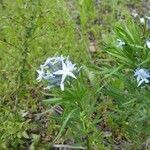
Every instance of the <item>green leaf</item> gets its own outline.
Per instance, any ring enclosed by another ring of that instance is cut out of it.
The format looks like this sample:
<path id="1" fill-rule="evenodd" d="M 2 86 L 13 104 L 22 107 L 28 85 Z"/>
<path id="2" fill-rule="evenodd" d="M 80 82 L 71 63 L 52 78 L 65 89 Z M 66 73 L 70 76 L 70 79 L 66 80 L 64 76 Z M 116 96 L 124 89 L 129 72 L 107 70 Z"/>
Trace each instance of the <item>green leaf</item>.
<path id="1" fill-rule="evenodd" d="M 63 100 L 61 99 L 63 98 L 51 98 L 49 99 L 42 100 L 44 101 L 42 102 L 48 104 L 53 103 L 57 103 Z"/>
<path id="2" fill-rule="evenodd" d="M 66 118 L 63 123 L 61 128 L 60 129 L 60 130 L 58 134 L 54 140 L 55 142 L 57 140 L 61 137 L 62 133 L 64 130 L 69 120 L 73 114 L 77 109 L 75 109 L 71 111 Z"/>
<path id="3" fill-rule="evenodd" d="M 123 66 L 124 65 L 120 65 L 120 66 L 114 69 L 114 68 L 111 70 L 109 74 L 105 75 L 104 79 L 110 77 L 116 73 L 116 71 L 117 73 L 119 69 L 120 70 Z"/>

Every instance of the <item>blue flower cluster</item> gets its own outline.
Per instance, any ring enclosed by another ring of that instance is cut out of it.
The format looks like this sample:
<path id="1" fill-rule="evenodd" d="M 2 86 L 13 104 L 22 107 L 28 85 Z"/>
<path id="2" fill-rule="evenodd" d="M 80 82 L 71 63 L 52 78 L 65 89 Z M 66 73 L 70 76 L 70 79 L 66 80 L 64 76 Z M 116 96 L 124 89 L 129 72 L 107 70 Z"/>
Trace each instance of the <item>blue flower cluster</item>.
<path id="1" fill-rule="evenodd" d="M 51 89 L 51 88 L 56 86 L 60 86 L 61 90 L 64 91 L 64 86 L 65 82 L 68 82 L 69 84 L 70 78 L 72 78 L 76 79 L 76 76 L 74 75 L 77 75 L 80 69 L 79 67 L 79 70 L 76 66 L 76 64 L 73 64 L 69 59 L 69 57 L 58 56 L 54 56 L 47 59 L 43 65 L 40 65 L 40 70 L 37 70 L 38 75 L 37 80 L 39 82 L 43 80 L 47 82 L 48 84 L 48 86 L 44 89 Z"/>
<path id="2" fill-rule="evenodd" d="M 135 70 L 134 76 L 138 77 L 137 78 L 138 86 L 139 86 L 143 83 L 149 83 L 150 81 L 150 71 L 146 69 L 141 69 L 139 68 Z"/>

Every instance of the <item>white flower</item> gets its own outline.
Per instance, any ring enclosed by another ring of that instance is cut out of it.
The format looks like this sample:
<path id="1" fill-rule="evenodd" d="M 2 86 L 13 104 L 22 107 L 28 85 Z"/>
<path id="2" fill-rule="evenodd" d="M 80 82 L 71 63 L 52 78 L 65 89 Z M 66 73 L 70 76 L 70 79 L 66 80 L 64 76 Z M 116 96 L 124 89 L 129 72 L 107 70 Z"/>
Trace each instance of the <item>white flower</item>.
<path id="1" fill-rule="evenodd" d="M 140 23 L 144 25 L 146 22 L 146 28 L 149 29 L 150 29 L 150 17 L 149 16 L 145 16 L 145 17 L 140 18 Z"/>
<path id="2" fill-rule="evenodd" d="M 140 22 L 141 24 L 145 24 L 145 20 L 142 16 L 142 18 L 140 18 Z"/>
<path id="3" fill-rule="evenodd" d="M 148 70 L 144 69 L 138 69 L 140 68 L 136 69 L 134 76 L 137 76 L 138 88 L 142 83 L 146 82 L 144 83 L 149 83 L 150 81 L 147 79 L 150 78 L 150 74 Z"/>
<path id="4" fill-rule="evenodd" d="M 41 70 L 36 70 L 38 74 L 38 76 L 36 80 L 38 80 L 39 83 L 42 79 L 43 79 L 45 74 L 43 68 L 41 66 Z"/>
<path id="5" fill-rule="evenodd" d="M 150 40 L 146 40 L 146 44 L 149 49 L 150 49 Z"/>
<path id="6" fill-rule="evenodd" d="M 62 61 L 62 70 L 59 70 L 53 73 L 55 75 L 62 75 L 60 86 L 61 90 L 64 91 L 64 82 L 68 75 L 69 76 L 73 78 L 76 79 L 75 75 L 71 72 L 75 71 L 77 68 L 76 69 L 75 64 L 71 64 L 73 63 L 67 59 L 64 63 L 64 61 Z"/>
<path id="7" fill-rule="evenodd" d="M 117 39 L 117 47 L 118 47 L 122 48 L 125 44 L 126 43 L 121 40 L 122 39 Z"/>
<path id="8" fill-rule="evenodd" d="M 38 82 L 42 80 L 47 81 L 44 83 L 47 83 L 47 87 L 43 89 L 50 89 L 54 87 L 60 86 L 60 87 L 62 91 L 64 90 L 64 86 L 66 82 L 70 83 L 70 79 L 73 78 L 76 79 L 76 74 L 77 76 L 81 68 L 78 69 L 74 63 L 73 65 L 71 61 L 69 61 L 69 57 L 57 56 L 53 56 L 55 57 L 50 57 L 46 60 L 44 64 L 40 65 L 40 70 L 37 70 L 38 76 L 37 78 Z M 69 78 L 70 76 L 71 78 Z"/>
<path id="9" fill-rule="evenodd" d="M 144 17 L 147 19 L 147 28 L 150 29 L 150 17 L 148 16 Z"/>

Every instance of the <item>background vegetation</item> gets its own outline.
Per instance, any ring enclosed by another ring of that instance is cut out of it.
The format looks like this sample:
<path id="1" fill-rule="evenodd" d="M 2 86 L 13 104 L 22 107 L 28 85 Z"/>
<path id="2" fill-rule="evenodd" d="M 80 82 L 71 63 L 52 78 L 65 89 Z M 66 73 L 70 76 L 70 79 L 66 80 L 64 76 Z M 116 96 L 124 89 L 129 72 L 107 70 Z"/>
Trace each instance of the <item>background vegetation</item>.
<path id="1" fill-rule="evenodd" d="M 150 132 L 149 123 L 150 113 L 149 108 L 150 86 L 144 86 L 138 89 L 134 74 L 134 70 L 138 67 L 150 68 L 150 55 L 149 50 L 144 44 L 145 40 L 150 37 L 149 30 L 145 31 L 143 27 L 140 25 L 139 18 L 148 14 L 150 3 L 149 1 L 131 0 L 55 0 L 0 0 L 0 123 L 0 149 L 50 149 L 59 148 L 65 145 L 70 145 L 72 149 L 91 149 L 96 150 L 123 149 L 148 149 L 150 144 Z M 57 53 L 69 56 L 76 63 L 83 68 L 78 80 L 63 93 L 57 89 L 50 91 L 44 90 L 44 84 L 36 82 L 37 73 L 36 71 L 39 67 L 47 58 L 52 56 Z M 117 38 L 124 40 L 127 44 L 123 52 L 115 46 Z M 137 12 L 138 17 L 134 17 Z"/>

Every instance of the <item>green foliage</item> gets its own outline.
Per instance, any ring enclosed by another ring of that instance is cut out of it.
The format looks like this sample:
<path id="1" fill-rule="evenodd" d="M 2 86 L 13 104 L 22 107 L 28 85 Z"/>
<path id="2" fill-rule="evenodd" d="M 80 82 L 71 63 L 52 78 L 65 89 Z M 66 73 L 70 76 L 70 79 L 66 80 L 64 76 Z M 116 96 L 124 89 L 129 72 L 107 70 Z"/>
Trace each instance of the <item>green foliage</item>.
<path id="1" fill-rule="evenodd" d="M 0 117 L 1 122 L 0 133 L 0 148 L 3 149 L 1 148 L 7 149 L 7 147 L 11 147 L 12 146 L 15 148 L 17 148 L 20 143 L 21 145 L 24 141 L 23 140 L 23 138 L 25 138 L 26 131 L 28 127 L 28 126 L 27 122 L 23 118 L 21 112 L 16 113 L 15 110 L 13 110 L 9 107 L 4 106 L 0 105 L 1 106 Z"/>
<path id="2" fill-rule="evenodd" d="M 127 65 L 132 68 L 139 67 L 149 67 L 149 63 L 150 59 L 149 58 L 150 54 L 149 50 L 146 45 L 146 39 L 148 39 L 150 35 L 150 31 L 148 30 L 145 32 L 146 29 L 143 29 L 143 27 L 139 26 L 137 20 L 136 22 L 132 21 L 128 21 L 125 23 L 123 22 L 116 27 L 115 34 L 113 38 L 107 42 L 107 46 L 109 47 L 106 47 L 107 52 L 117 58 L 115 59 L 117 60 L 122 63 L 122 64 Z M 120 39 L 125 42 L 125 46 L 124 44 L 123 48 L 115 46 L 117 45 L 117 39 Z"/>
<path id="3" fill-rule="evenodd" d="M 0 100 L 0 149 L 37 149 L 48 149 L 56 144 L 69 144 L 77 149 L 80 148 L 107 150 L 108 149 L 145 149 L 150 137 L 149 118 L 150 114 L 149 107 L 149 102 L 150 92 L 149 84 L 138 87 L 134 75 L 134 70 L 139 67 L 144 68 L 150 68 L 150 52 L 145 43 L 146 39 L 150 38 L 150 30 L 147 30 L 146 25 L 141 25 L 138 18 L 132 21 L 129 9 L 132 10 L 132 7 L 139 8 L 139 12 L 142 13 L 141 8 L 146 2 L 135 0 L 131 1 L 117 0 L 25 0 L 18 0 L 14 1 L 6 0 L 0 0 Z M 63 92 L 56 88 L 50 91 L 44 90 L 42 84 L 37 83 L 36 78 L 36 70 L 42 62 L 57 53 L 69 56 L 77 64 L 84 66 L 77 80 L 67 85 L 65 91 Z M 125 44 L 122 48 L 116 47 L 117 39 L 123 40 Z M 29 113 L 26 118 L 22 116 L 22 110 Z M 91 51 L 91 45 L 94 46 L 94 52 Z"/>
<path id="4" fill-rule="evenodd" d="M 63 124 L 62 125 L 59 132 L 55 138 L 54 141 L 58 141 L 63 134 L 67 137 L 63 139 L 64 141 L 73 137 L 76 143 L 80 145 L 82 144 L 83 146 L 86 145 L 87 149 L 91 149 L 93 147 L 97 148 L 102 147 L 104 147 L 102 143 L 102 139 L 100 129 L 99 132 L 95 126 L 100 120 L 97 117 L 97 115 L 93 116 L 96 111 L 97 107 L 97 100 L 99 96 L 97 92 L 99 88 L 99 84 L 98 83 L 94 84 L 94 82 L 89 82 L 88 84 L 86 79 L 85 81 L 85 79 L 87 75 L 90 81 L 91 77 L 91 72 L 89 72 L 85 67 L 86 73 L 85 71 L 80 75 L 76 81 L 67 87 L 66 88 L 63 92 L 59 90 L 55 89 L 52 91 L 54 98 L 42 101 L 47 105 L 50 104 L 56 105 L 62 107 L 63 111 L 62 110 L 62 115 L 59 115 L 53 116 L 55 121 L 57 120 L 59 124 Z M 97 80 L 96 77 L 92 77 L 92 81 Z M 83 143 L 87 143 L 83 145 L 81 142 L 84 137 Z M 69 131 L 70 135 L 67 135 Z"/>
<path id="5" fill-rule="evenodd" d="M 117 67 L 123 65 L 116 73 L 111 76 L 110 82 L 107 86 L 107 88 L 104 92 L 112 98 L 112 102 L 114 106 L 107 114 L 108 119 L 108 123 L 113 129 L 114 134 L 119 134 L 125 138 L 131 143 L 131 147 L 135 149 L 142 149 L 142 147 L 147 140 L 150 135 L 149 134 L 150 129 L 149 126 L 149 106 L 150 90 L 149 85 L 143 85 L 137 88 L 136 78 L 135 80 L 134 73 L 135 69 L 139 67 L 142 68 L 150 68 L 150 64 L 149 60 L 150 60 L 149 50 L 145 43 L 147 38 L 149 38 L 150 32 L 142 26 L 137 22 L 129 22 L 125 23 L 121 23 L 124 25 L 117 26 L 111 41 L 114 42 L 108 42 L 106 47 L 106 51 L 114 57 L 114 59 L 117 63 Z M 116 39 L 120 39 L 126 43 L 121 47 L 117 47 Z M 119 129 L 119 133 L 115 132 Z"/>

